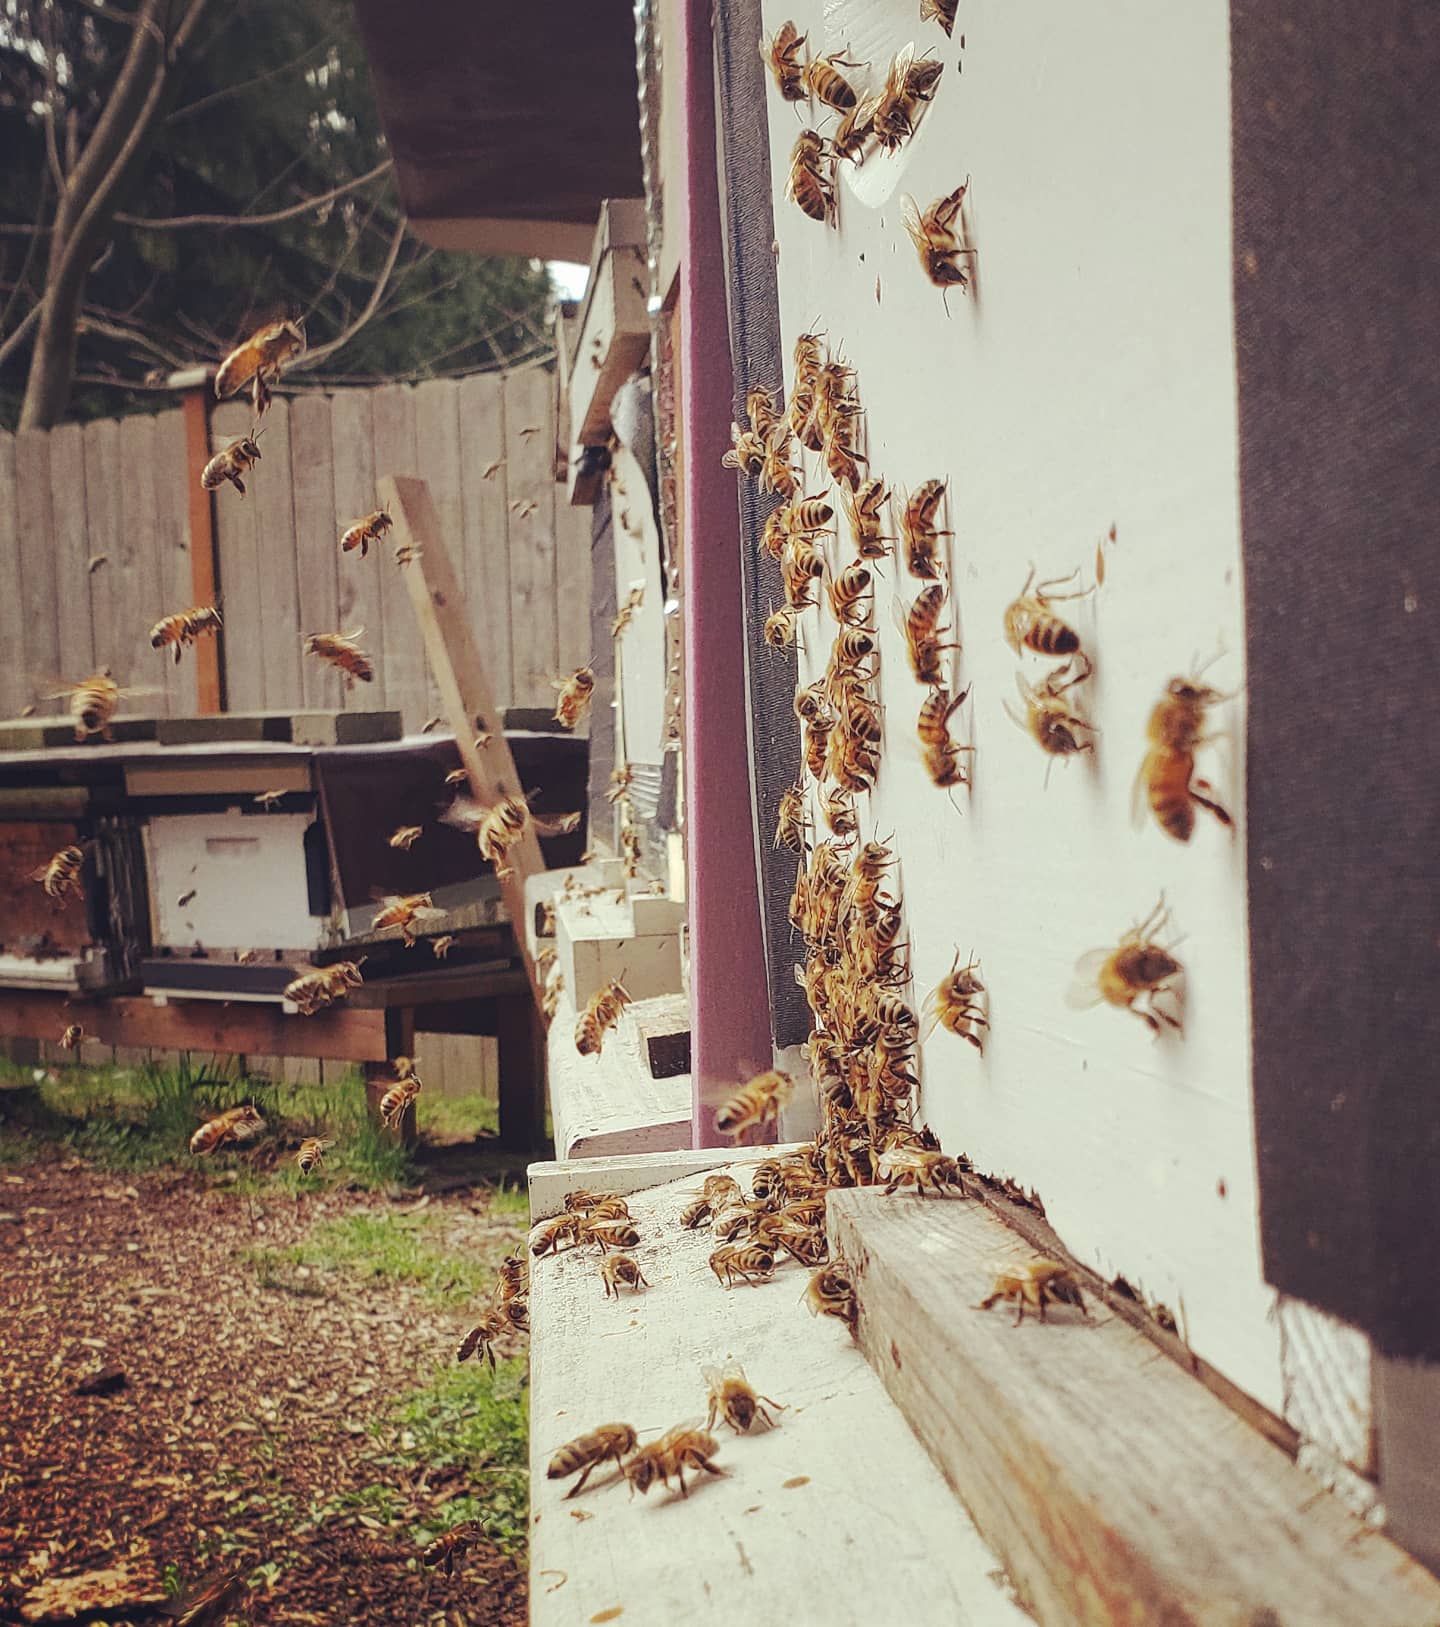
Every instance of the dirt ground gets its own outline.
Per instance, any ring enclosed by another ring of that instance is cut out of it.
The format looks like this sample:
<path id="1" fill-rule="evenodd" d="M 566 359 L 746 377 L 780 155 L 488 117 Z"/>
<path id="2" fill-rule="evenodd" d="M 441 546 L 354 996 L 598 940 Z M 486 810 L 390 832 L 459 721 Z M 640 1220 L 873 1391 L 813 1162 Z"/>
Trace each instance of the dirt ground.
<path id="1" fill-rule="evenodd" d="M 257 1268 L 256 1253 L 279 1258 L 326 1224 L 413 1211 L 417 1200 L 341 1191 L 247 1197 L 185 1172 L 118 1174 L 59 1157 L 0 1167 L 0 1621 L 158 1622 L 167 1578 L 171 1593 L 218 1571 L 242 1569 L 253 1587 L 231 1620 L 255 1623 L 519 1624 L 527 1618 L 524 1569 L 492 1542 L 474 1549 L 450 1580 L 417 1563 L 417 1538 L 447 1522 L 445 1505 L 474 1491 L 471 1473 L 405 1457 L 412 1440 L 392 1416 L 397 1401 L 442 1371 L 467 1323 L 464 1304 L 393 1277 L 325 1276 L 317 1285 L 302 1265 L 287 1286 Z M 524 1222 L 512 1213 L 491 1216 L 485 1189 L 465 1189 L 431 1197 L 426 1222 L 442 1221 L 445 1245 L 487 1257 L 510 1246 Z M 36 1616 L 54 1579 L 107 1571 L 91 1612 Z M 77 1383 L 118 1368 L 124 1385 L 107 1394 L 76 1394 Z"/>

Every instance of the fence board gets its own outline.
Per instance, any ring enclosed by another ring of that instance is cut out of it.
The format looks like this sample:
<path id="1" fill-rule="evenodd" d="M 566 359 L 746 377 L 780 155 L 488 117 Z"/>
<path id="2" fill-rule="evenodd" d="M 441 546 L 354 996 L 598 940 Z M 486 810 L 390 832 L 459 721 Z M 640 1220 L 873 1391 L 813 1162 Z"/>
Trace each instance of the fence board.
<path id="1" fill-rule="evenodd" d="M 33 699 L 35 686 L 18 657 L 23 648 L 24 608 L 20 592 L 0 593 L 0 648 L 13 653 L 11 658 L 0 663 L 0 716 L 14 717 Z M 0 436 L 0 580 L 17 585 L 21 579 L 21 538 L 18 524 L 10 523 L 9 517 L 16 514 L 15 453 L 13 435 Z"/>
<path id="2" fill-rule="evenodd" d="M 506 466 L 505 397 L 500 374 L 474 375 L 459 382 L 458 399 L 461 465 L 461 492 L 464 544 L 456 553 L 464 557 L 464 581 L 470 618 L 498 708 L 516 705 L 512 666 L 511 589 L 508 547 L 508 471 Z M 484 472 L 497 462 L 501 464 L 487 480 Z"/>
<path id="3" fill-rule="evenodd" d="M 179 409 L 159 414 L 154 421 L 153 485 L 156 515 L 155 536 L 160 605 L 156 618 L 193 606 L 194 600 L 190 555 L 188 492 L 189 476 L 184 419 Z M 176 716 L 194 715 L 197 708 L 195 653 L 190 649 L 177 666 L 170 651 L 152 657 L 155 671 L 162 671 L 169 714 Z M 193 475 L 198 484 L 199 470 Z"/>
<path id="4" fill-rule="evenodd" d="M 342 530 L 376 507 L 371 391 L 345 389 L 331 398 L 334 495 L 328 547 L 335 550 Z M 380 575 L 386 561 L 372 548 L 370 557 L 362 560 L 357 551 L 338 557 L 339 594 L 337 623 L 334 630 L 348 633 L 363 627 L 362 646 L 373 656 L 376 671 L 373 683 L 355 685 L 342 704 L 355 710 L 388 706 L 389 688 L 384 662 L 384 621 Z"/>
<path id="5" fill-rule="evenodd" d="M 553 486 L 555 509 L 556 551 L 555 579 L 558 665 L 562 674 L 589 663 L 592 657 L 591 614 L 591 530 L 594 511 L 588 507 L 573 507 L 569 505 L 563 484 Z"/>
<path id="6" fill-rule="evenodd" d="M 384 623 L 384 640 L 373 647 L 386 675 L 387 705 L 401 710 L 406 729 L 418 730 L 427 715 L 427 673 L 423 649 L 400 568 L 395 564 L 391 544 L 387 541 L 378 550 L 372 547 L 373 564 L 380 581 Z M 372 390 L 371 396 L 374 467 L 377 474 L 420 474 L 420 461 L 417 455 L 415 389 L 400 385 L 387 385 Z"/>
<path id="7" fill-rule="evenodd" d="M 293 704 L 301 691 L 301 646 L 297 631 L 299 624 L 298 550 L 293 501 L 293 452 L 290 428 L 290 406 L 277 399 L 267 412 L 263 475 L 256 485 L 256 552 L 259 593 L 259 648 L 263 669 L 264 705 L 275 710 Z"/>
<path id="8" fill-rule="evenodd" d="M 335 523 L 335 490 L 331 433 L 332 403 L 321 395 L 303 395 L 289 405 L 294 542 L 298 579 L 298 622 L 293 631 L 297 647 L 306 634 L 339 628 L 338 533 Z M 306 708 L 331 710 L 341 707 L 343 687 L 340 675 L 318 660 L 301 658 L 301 697 Z"/>
<path id="9" fill-rule="evenodd" d="M 94 644 L 87 563 L 89 555 L 86 514 L 83 430 L 78 423 L 59 426 L 50 436 L 50 483 L 52 526 L 52 546 L 56 575 L 58 648 L 56 664 L 73 664 L 77 673 L 94 671 Z"/>
<path id="10" fill-rule="evenodd" d="M 529 367 L 505 375 L 505 398 L 508 529 L 510 566 L 514 704 L 526 707 L 553 704 L 554 694 L 550 681 L 558 672 L 555 603 L 555 557 L 552 380 L 546 369 Z"/>
<path id="11" fill-rule="evenodd" d="M 111 552 L 111 565 L 115 567 L 114 677 L 123 685 L 156 689 L 122 704 L 121 713 L 153 714 L 164 711 L 163 684 L 152 664 L 147 635 L 155 620 L 160 597 L 157 560 L 153 540 L 156 518 L 153 478 L 154 420 L 149 415 L 126 418 L 120 424 L 120 517 L 117 550 Z"/>
<path id="12" fill-rule="evenodd" d="M 414 391 L 415 425 L 418 467 L 430 487 L 460 588 L 474 617 L 478 607 L 469 602 L 468 551 L 465 546 L 461 459 L 459 385 L 455 380 L 435 380 L 424 384 Z M 424 719 L 441 712 L 438 688 L 427 664 L 423 662 L 425 683 L 423 707 Z M 408 727 L 416 727 L 415 721 L 407 719 Z"/>
<path id="13" fill-rule="evenodd" d="M 16 512 L 22 552 L 18 589 L 23 603 L 23 667 L 35 677 L 46 678 L 59 674 L 61 662 L 57 608 L 58 596 L 50 483 L 49 435 L 43 431 L 27 431 L 17 435 L 15 448 Z"/>
<path id="14" fill-rule="evenodd" d="M 257 531 L 258 486 L 273 479 L 271 443 L 274 434 L 268 433 L 261 445 L 262 460 L 244 477 L 247 494 L 243 497 L 227 482 L 216 494 L 216 532 L 220 587 L 226 630 L 226 702 L 231 711 L 260 710 L 265 704 L 261 597 Z M 253 427 L 251 408 L 237 401 L 218 406 L 212 417 L 212 443 L 218 450 Z"/>
<path id="15" fill-rule="evenodd" d="M 104 560 L 88 578 L 95 668 L 107 667 L 119 674 L 122 652 L 120 610 L 122 584 L 121 529 L 120 424 L 109 419 L 85 425 L 83 433 L 86 516 L 90 559 Z M 69 652 L 61 652 L 68 676 L 84 676 L 70 671 L 75 663 Z"/>

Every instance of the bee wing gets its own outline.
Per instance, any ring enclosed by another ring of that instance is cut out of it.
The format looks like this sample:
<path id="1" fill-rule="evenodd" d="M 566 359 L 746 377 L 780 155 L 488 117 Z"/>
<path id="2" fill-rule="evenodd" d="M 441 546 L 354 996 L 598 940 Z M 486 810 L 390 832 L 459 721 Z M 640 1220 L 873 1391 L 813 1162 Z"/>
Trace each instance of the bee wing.
<path id="1" fill-rule="evenodd" d="M 1074 978 L 1065 996 L 1065 1003 L 1072 1011 L 1089 1009 L 1102 1002 L 1096 979 L 1112 951 L 1102 948 L 1087 952 L 1076 961 Z"/>
<path id="2" fill-rule="evenodd" d="M 914 42 L 906 44 L 893 60 L 887 75 L 884 95 L 889 96 L 899 96 L 903 93 L 915 53 Z"/>
<path id="3" fill-rule="evenodd" d="M 571 833 L 578 828 L 582 816 L 580 811 L 570 813 L 546 816 L 532 815 L 531 822 L 540 836 L 551 836 Z"/>
<path id="4" fill-rule="evenodd" d="M 458 795 L 447 809 L 439 815 L 441 822 L 472 833 L 480 826 L 486 816 L 488 810 L 474 800 Z"/>
<path id="5" fill-rule="evenodd" d="M 718 1368 L 711 1364 L 702 1364 L 701 1369 L 701 1376 L 708 1389 L 712 1392 L 718 1391 L 722 1384 L 725 1376 Z"/>
<path id="6" fill-rule="evenodd" d="M 930 246 L 930 234 L 926 227 L 923 217 L 916 201 L 911 195 L 904 194 L 900 203 L 902 222 L 916 249 L 922 253 L 927 252 Z"/>
<path id="7" fill-rule="evenodd" d="M 733 1380 L 748 1385 L 743 1367 L 738 1360 L 731 1358 L 726 1361 L 722 1375 L 723 1380 L 729 1381 Z"/>

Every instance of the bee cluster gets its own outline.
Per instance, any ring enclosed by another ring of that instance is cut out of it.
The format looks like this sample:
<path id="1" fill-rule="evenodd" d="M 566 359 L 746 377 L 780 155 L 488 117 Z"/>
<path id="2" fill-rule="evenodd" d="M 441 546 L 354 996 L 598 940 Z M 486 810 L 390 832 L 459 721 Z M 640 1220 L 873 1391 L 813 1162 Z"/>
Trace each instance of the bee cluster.
<path id="1" fill-rule="evenodd" d="M 462 1364 L 477 1354 L 494 1370 L 496 1363 L 494 1347 L 499 1340 L 511 1334 L 529 1332 L 528 1307 L 528 1269 L 523 1255 L 511 1255 L 501 1263 L 486 1312 L 463 1338 L 457 1350 L 457 1361 Z"/>

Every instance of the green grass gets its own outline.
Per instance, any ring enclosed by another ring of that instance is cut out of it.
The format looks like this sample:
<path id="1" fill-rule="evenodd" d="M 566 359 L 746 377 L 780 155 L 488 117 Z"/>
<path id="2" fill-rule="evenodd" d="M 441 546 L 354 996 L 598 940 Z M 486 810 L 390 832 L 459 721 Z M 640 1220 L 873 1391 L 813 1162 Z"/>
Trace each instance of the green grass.
<path id="1" fill-rule="evenodd" d="M 417 1106 L 420 1129 L 425 1136 L 442 1141 L 470 1140 L 498 1134 L 498 1102 L 478 1095 L 458 1096 L 427 1095 L 423 1093 Z"/>

